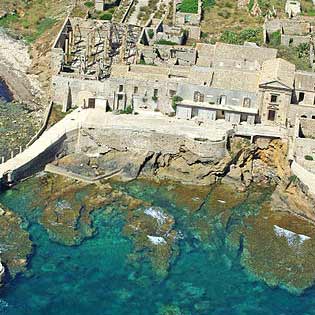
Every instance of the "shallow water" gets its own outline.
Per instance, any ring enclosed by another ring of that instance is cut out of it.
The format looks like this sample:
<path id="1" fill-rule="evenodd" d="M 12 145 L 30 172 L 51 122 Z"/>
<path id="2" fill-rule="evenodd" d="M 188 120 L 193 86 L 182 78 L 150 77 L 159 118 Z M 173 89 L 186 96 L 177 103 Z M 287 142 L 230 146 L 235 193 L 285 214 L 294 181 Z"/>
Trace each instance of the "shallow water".
<path id="1" fill-rule="evenodd" d="M 133 252 L 133 242 L 121 234 L 125 219 L 120 211 L 105 212 L 100 209 L 94 213 L 94 225 L 98 231 L 94 237 L 85 241 L 80 246 L 68 247 L 50 241 L 46 232 L 36 221 L 41 209 L 32 209 L 32 201 L 35 197 L 26 182 L 14 189 L 0 194 L 0 201 L 21 215 L 28 224 L 28 229 L 35 246 L 35 251 L 30 263 L 28 273 L 17 278 L 0 293 L 0 313 L 13 315 L 46 314 L 70 315 L 77 314 L 103 315 L 190 314 L 221 315 L 256 314 L 295 314 L 315 314 L 315 288 L 308 289 L 300 296 L 293 295 L 280 288 L 270 288 L 261 281 L 256 280 L 246 272 L 240 263 L 239 253 L 226 242 L 227 230 L 216 217 L 210 214 L 218 209 L 202 207 L 196 211 L 189 211 L 190 204 L 185 205 L 185 199 L 170 193 L 170 186 L 158 186 L 149 183 L 135 182 L 125 185 L 118 184 L 117 187 L 138 198 L 149 201 L 155 206 L 161 207 L 175 218 L 175 229 L 183 236 L 178 240 L 180 252 L 172 264 L 167 277 L 161 278 L 155 274 L 148 260 L 144 259 L 139 265 L 132 265 L 128 260 L 128 255 Z M 259 205 L 270 195 L 263 190 L 253 202 L 250 198 L 231 210 L 230 226 L 239 224 L 243 214 L 257 211 Z M 204 223 L 202 234 L 200 222 Z M 207 197 L 211 199 L 211 190 Z"/>

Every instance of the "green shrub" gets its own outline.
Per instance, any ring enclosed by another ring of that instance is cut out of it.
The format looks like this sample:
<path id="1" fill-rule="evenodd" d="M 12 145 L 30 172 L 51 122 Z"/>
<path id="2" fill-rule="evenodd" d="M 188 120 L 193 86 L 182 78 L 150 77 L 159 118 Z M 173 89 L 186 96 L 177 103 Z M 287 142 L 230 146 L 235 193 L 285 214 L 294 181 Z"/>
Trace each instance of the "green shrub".
<path id="1" fill-rule="evenodd" d="M 182 101 L 184 99 L 181 97 L 176 95 L 172 97 L 172 107 L 174 110 L 175 112 L 176 110 L 177 103 Z"/>
<path id="2" fill-rule="evenodd" d="M 238 44 L 239 42 L 238 34 L 232 31 L 226 30 L 221 34 L 220 41 L 225 42 L 223 43 L 234 44 Z"/>
<path id="3" fill-rule="evenodd" d="M 177 45 L 177 43 L 167 40 L 163 39 L 156 41 L 155 44 L 164 45 Z"/>
<path id="4" fill-rule="evenodd" d="M 261 29 L 245 29 L 239 33 L 239 39 L 241 44 L 242 44 L 246 41 L 250 42 L 261 43 L 263 42 L 263 34 Z"/>
<path id="5" fill-rule="evenodd" d="M 195 14 L 198 13 L 198 0 L 183 0 L 179 6 L 179 11 L 183 13 L 191 13 Z"/>
<path id="6" fill-rule="evenodd" d="M 254 0 L 250 0 L 248 4 L 248 9 L 250 13 L 253 8 L 254 4 Z"/>
<path id="7" fill-rule="evenodd" d="M 289 182 L 294 184 L 295 183 L 296 183 L 298 179 L 296 175 L 291 175 L 289 178 Z"/>
<path id="8" fill-rule="evenodd" d="M 150 28 L 147 32 L 150 39 L 152 39 L 154 36 L 154 31 L 151 29 Z"/>
<path id="9" fill-rule="evenodd" d="M 262 30 L 260 29 L 246 29 L 238 33 L 232 31 L 226 30 L 221 34 L 220 41 L 230 44 L 242 44 L 247 41 L 248 42 L 254 42 L 260 44 L 262 43 L 263 39 L 262 34 Z"/>
<path id="10" fill-rule="evenodd" d="M 24 37 L 27 43 L 31 43 L 33 42 L 39 37 L 47 30 L 51 28 L 56 22 L 56 20 L 52 18 L 48 17 L 45 18 L 40 20 L 36 22 L 37 28 L 36 32 L 35 32 L 30 35 Z"/>
<path id="11" fill-rule="evenodd" d="M 308 155 L 305 155 L 305 158 L 304 156 L 305 160 L 312 161 L 314 160 L 312 156 Z"/>
<path id="12" fill-rule="evenodd" d="M 94 7 L 94 3 L 92 1 L 88 1 L 84 3 L 85 6 L 89 8 L 90 8 Z"/>
<path id="13" fill-rule="evenodd" d="M 119 113 L 122 114 L 132 114 L 133 110 L 133 107 L 130 105 L 128 105 L 125 110 L 120 110 Z"/>
<path id="14" fill-rule="evenodd" d="M 152 95 L 152 99 L 155 103 L 156 102 L 158 101 L 158 97 L 154 95 L 153 97 Z"/>
<path id="15" fill-rule="evenodd" d="M 104 13 L 100 15 L 100 20 L 111 20 L 112 18 L 112 14 L 110 13 Z"/>
<path id="16" fill-rule="evenodd" d="M 309 55 L 310 45 L 307 43 L 302 43 L 298 45 L 296 49 L 297 49 L 298 56 L 299 58 L 308 57 Z"/>
<path id="17" fill-rule="evenodd" d="M 269 45 L 273 47 L 277 47 L 280 46 L 281 42 L 281 35 L 280 31 L 275 31 L 277 32 L 273 32 L 270 36 L 269 41 Z"/>

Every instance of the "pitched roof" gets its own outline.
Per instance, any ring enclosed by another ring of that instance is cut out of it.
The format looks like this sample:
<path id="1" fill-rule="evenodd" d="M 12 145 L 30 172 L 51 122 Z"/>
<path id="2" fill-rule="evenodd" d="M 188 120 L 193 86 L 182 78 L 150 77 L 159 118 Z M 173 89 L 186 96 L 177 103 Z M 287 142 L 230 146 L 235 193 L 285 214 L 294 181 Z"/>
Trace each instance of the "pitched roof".
<path id="1" fill-rule="evenodd" d="M 268 60 L 263 63 L 262 68 L 260 75 L 260 81 L 259 79 L 260 84 L 265 84 L 273 82 L 279 82 L 289 88 L 293 89 L 294 78 L 295 72 L 295 65 L 285 60 L 280 58 Z"/>
<path id="2" fill-rule="evenodd" d="M 314 92 L 315 86 L 315 73 L 311 72 L 307 72 L 297 71 L 299 72 L 295 72 L 295 89 L 300 90 L 310 91 Z"/>
<path id="3" fill-rule="evenodd" d="M 213 79 L 211 87 L 230 90 L 234 90 L 252 92 L 257 92 L 258 88 L 259 76 L 259 72 L 255 71 L 246 71 L 230 69 L 216 69 L 214 72 Z"/>
<path id="4" fill-rule="evenodd" d="M 265 60 L 276 58 L 277 50 L 275 49 L 260 47 L 254 47 L 250 45 L 236 45 L 221 43 L 217 42 L 215 46 L 214 57 L 214 63 L 217 63 L 221 61 L 228 60 L 235 60 L 253 62 L 257 62 L 261 65 Z"/>

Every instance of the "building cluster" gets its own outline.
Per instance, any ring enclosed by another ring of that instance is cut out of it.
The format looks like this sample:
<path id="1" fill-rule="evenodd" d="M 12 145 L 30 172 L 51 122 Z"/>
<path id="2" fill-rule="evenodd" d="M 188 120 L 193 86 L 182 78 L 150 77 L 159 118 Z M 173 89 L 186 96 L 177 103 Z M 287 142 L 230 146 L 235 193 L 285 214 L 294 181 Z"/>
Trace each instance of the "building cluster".
<path id="1" fill-rule="evenodd" d="M 185 45 L 187 38 L 198 38 L 200 34 L 201 1 L 196 14 L 185 14 L 176 9 L 180 1 L 174 1 L 173 21 L 172 25 L 165 24 L 162 19 L 151 18 L 144 27 L 125 23 L 68 17 L 55 41 L 52 51 L 53 85 L 53 102 L 62 104 L 65 111 L 73 106 L 90 107 L 100 107 L 105 110 L 123 111 L 130 107 L 136 112 L 143 110 L 159 111 L 166 114 L 176 114 L 177 118 L 205 121 L 224 119 L 234 124 L 245 122 L 249 124 L 261 123 L 266 125 L 293 126 L 297 117 L 315 119 L 315 73 L 309 72 L 297 71 L 294 64 L 277 57 L 277 50 L 258 46 L 252 43 L 241 45 L 233 45 L 221 43 L 211 44 L 198 43 L 193 46 Z M 265 40 L 267 43 L 275 32 L 280 32 L 282 45 L 295 45 L 313 42 L 313 22 L 305 18 L 279 20 L 281 19 L 266 20 L 264 27 Z M 103 1 L 97 1 L 98 5 L 103 6 Z"/>

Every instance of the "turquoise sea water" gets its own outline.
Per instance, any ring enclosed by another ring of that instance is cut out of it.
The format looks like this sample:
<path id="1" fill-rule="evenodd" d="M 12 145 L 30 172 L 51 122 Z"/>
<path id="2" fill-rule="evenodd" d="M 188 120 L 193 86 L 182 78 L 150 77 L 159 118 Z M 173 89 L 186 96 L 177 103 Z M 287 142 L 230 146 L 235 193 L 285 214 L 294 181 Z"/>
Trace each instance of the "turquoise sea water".
<path id="1" fill-rule="evenodd" d="M 209 219 L 206 211 L 202 208 L 192 213 L 187 212 L 171 199 L 167 197 L 166 188 L 139 182 L 135 182 L 127 185 L 118 185 L 119 188 L 138 198 L 150 201 L 153 205 L 166 209 L 176 220 L 175 228 L 182 236 L 179 242 L 180 253 L 172 264 L 167 277 L 159 278 L 152 270 L 151 264 L 146 260 L 137 266 L 128 263 L 128 256 L 133 250 L 133 242 L 120 233 L 125 222 L 121 212 L 115 210 L 110 213 L 100 210 L 94 213 L 93 222 L 98 234 L 75 247 L 63 246 L 50 241 L 46 232 L 36 219 L 42 209 L 33 210 L 31 205 L 34 198 L 32 191 L 16 189 L 0 193 L 0 202 L 17 212 L 24 218 L 25 225 L 29 231 L 35 248 L 27 273 L 19 276 L 0 292 L 0 313 L 11 315 L 84 315 L 113 315 L 190 314 L 213 315 L 270 314 L 279 315 L 283 314 L 308 315 L 315 314 L 315 292 L 313 288 L 307 290 L 300 296 L 293 295 L 282 289 L 270 287 L 248 275 L 240 263 L 240 258 L 237 250 L 230 247 L 226 241 L 226 230 L 213 217 Z M 231 225 L 238 223 L 244 213 L 252 211 L 269 195 L 262 193 L 255 203 L 243 203 L 232 211 Z M 195 223 L 200 220 L 211 220 L 212 237 L 205 240 L 200 239 Z"/>

